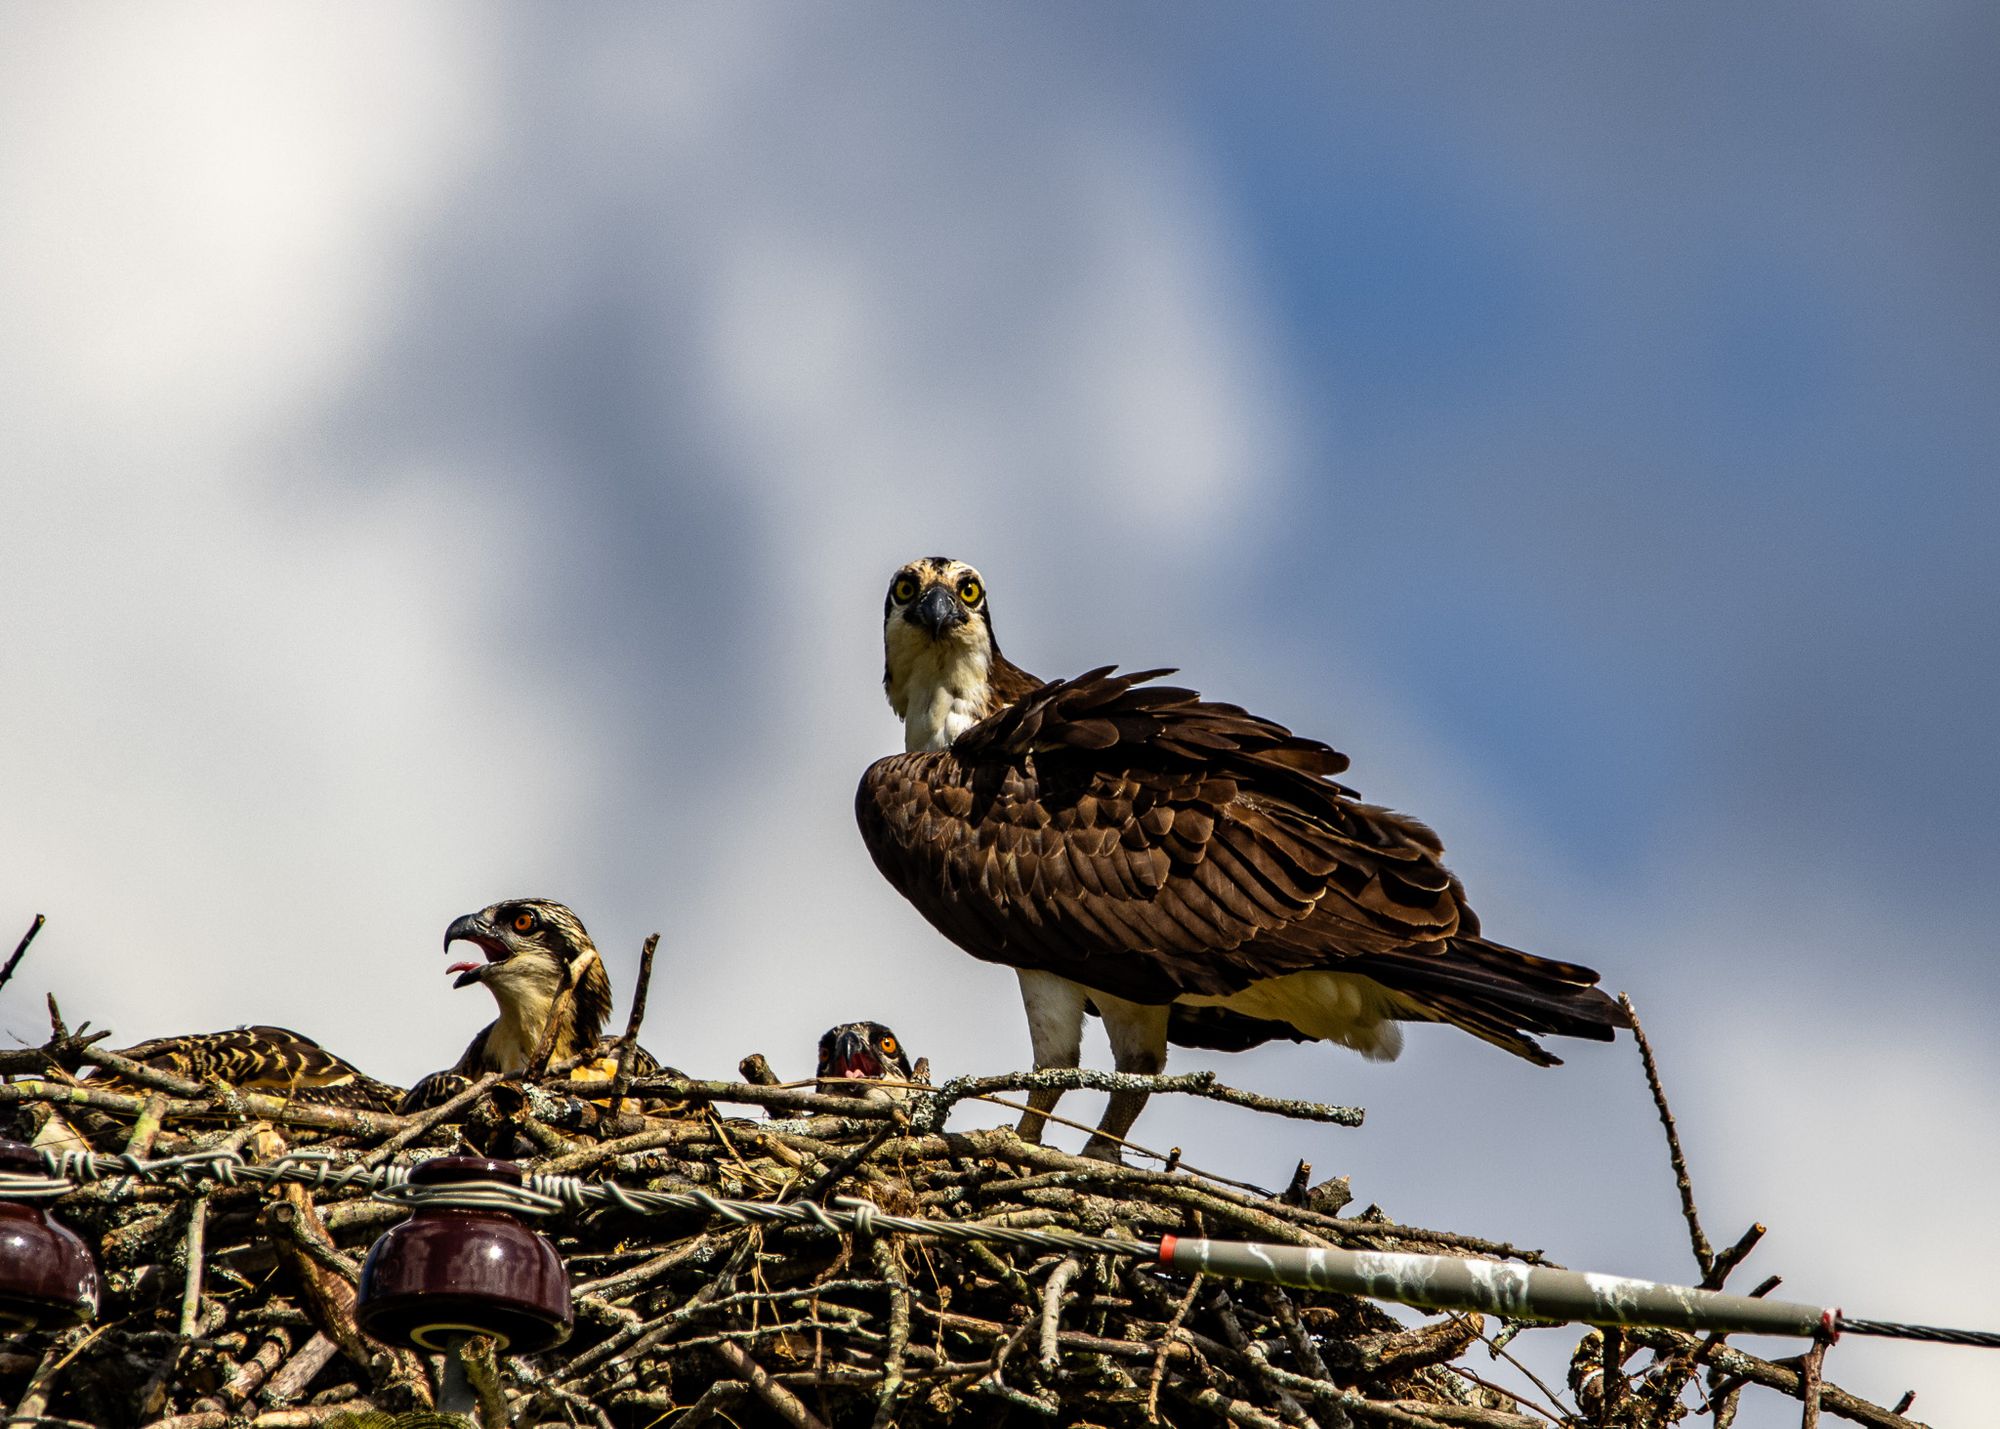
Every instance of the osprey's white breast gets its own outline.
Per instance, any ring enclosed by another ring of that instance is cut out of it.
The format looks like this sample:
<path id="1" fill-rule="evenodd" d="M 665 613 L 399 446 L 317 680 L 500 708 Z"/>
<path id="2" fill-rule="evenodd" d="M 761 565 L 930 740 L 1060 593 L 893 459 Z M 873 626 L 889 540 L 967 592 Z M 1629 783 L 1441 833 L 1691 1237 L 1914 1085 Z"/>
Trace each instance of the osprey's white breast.
<path id="1" fill-rule="evenodd" d="M 900 680 L 901 712 L 905 718 L 905 752 L 943 750 L 981 718 L 987 702 L 990 655 L 983 642 L 927 642 L 909 654 Z"/>

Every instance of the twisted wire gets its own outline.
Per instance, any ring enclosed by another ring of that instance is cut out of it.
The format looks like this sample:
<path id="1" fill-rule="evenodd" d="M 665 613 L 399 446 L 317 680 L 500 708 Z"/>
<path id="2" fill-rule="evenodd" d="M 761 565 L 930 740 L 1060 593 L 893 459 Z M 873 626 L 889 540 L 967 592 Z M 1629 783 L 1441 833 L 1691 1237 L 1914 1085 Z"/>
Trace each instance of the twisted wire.
<path id="1" fill-rule="evenodd" d="M 1850 1318 L 1843 1315 L 1836 1322 L 1840 1333 L 1986 1348 L 2000 1348 L 2000 1332 L 1973 1331 L 1923 1325 Z"/>
<path id="2" fill-rule="evenodd" d="M 441 1208 L 546 1216 L 605 1206 L 644 1216 L 696 1211 L 734 1224 L 790 1225 L 867 1238 L 885 1234 L 915 1235 L 955 1242 L 980 1242 L 1067 1253 L 1086 1252 L 1159 1260 L 1160 1243 L 1041 1228 L 1027 1228 L 893 1215 L 862 1199 L 841 1197 L 830 1208 L 813 1201 L 778 1203 L 724 1199 L 701 1190 L 667 1191 L 628 1188 L 614 1181 L 591 1182 L 573 1176 L 533 1173 L 519 1186 L 496 1181 L 412 1183 L 410 1166 L 342 1164 L 324 1150 L 289 1151 L 263 1163 L 251 1163 L 229 1148 L 214 1148 L 154 1159 L 80 1151 L 41 1151 L 46 1175 L 0 1171 L 0 1200 L 51 1201 L 87 1184 L 109 1182 L 114 1197 L 142 1184 L 200 1190 L 206 1182 L 230 1186 L 293 1183 L 324 1191 L 359 1190 L 410 1209 Z M 2000 1334 L 1848 1317 L 1828 1311 L 1838 1333 L 2000 1349 Z"/>
<path id="3" fill-rule="evenodd" d="M 696 1211 L 736 1224 L 764 1223 L 812 1227 L 832 1233 L 924 1235 L 954 1241 L 979 1241 L 1032 1248 L 1154 1257 L 1157 1243 L 1058 1231 L 912 1218 L 885 1213 L 866 1200 L 839 1197 L 833 1210 L 811 1201 L 780 1204 L 719 1198 L 704 1191 L 659 1191 L 628 1188 L 614 1181 L 593 1182 L 565 1175 L 533 1174 L 522 1187 L 492 1180 L 424 1184 L 410 1181 L 410 1166 L 340 1164 L 328 1153 L 309 1150 L 285 1153 L 265 1163 L 252 1163 L 225 1147 L 148 1160 L 125 1154 L 43 1150 L 47 1176 L 0 1172 L 0 1199 L 51 1200 L 88 1183 L 111 1181 L 116 1195 L 136 1184 L 176 1186 L 192 1190 L 202 1181 L 236 1185 L 302 1184 L 317 1190 L 365 1190 L 377 1198 L 411 1208 L 447 1208 L 542 1216 L 606 1206 L 645 1216 Z"/>

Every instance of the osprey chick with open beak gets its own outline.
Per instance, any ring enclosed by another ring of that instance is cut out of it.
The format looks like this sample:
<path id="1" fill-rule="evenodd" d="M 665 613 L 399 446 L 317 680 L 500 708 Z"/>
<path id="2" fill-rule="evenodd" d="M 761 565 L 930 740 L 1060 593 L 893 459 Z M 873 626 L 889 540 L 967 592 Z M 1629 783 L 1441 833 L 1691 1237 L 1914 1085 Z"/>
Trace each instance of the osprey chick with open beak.
<path id="1" fill-rule="evenodd" d="M 904 1103 L 916 1093 L 910 1088 L 867 1085 L 874 1080 L 928 1083 L 928 1060 L 923 1058 L 913 1068 L 900 1041 L 889 1027 L 875 1021 L 859 1021 L 832 1027 L 820 1038 L 816 1073 L 820 1094 L 855 1097 L 874 1102 Z"/>
<path id="2" fill-rule="evenodd" d="M 451 1071 L 433 1074 L 414 1086 L 402 1104 L 405 1113 L 438 1103 L 469 1079 L 490 1071 L 517 1072 L 526 1069 L 552 1014 L 559 1018 L 549 1062 L 561 1063 L 599 1046 L 612 1005 L 612 989 L 603 961 L 578 916 L 564 905 L 547 899 L 514 899 L 456 918 L 445 931 L 444 946 L 448 953 L 456 943 L 471 943 L 483 957 L 453 962 L 446 970 L 458 988 L 483 984 L 498 1003 L 499 1017 L 479 1032 Z M 657 1062 L 640 1051 L 634 1069 L 644 1075 L 657 1070 Z M 558 993 L 573 978 L 575 985 L 570 997 L 558 1007 Z"/>

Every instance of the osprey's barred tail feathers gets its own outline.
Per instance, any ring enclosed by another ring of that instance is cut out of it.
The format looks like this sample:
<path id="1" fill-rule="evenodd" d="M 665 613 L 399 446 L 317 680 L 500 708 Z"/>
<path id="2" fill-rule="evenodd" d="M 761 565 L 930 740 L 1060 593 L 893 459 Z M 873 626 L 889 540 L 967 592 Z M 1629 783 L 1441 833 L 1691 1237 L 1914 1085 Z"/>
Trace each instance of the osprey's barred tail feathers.
<path id="1" fill-rule="evenodd" d="M 1431 1020 L 1449 1023 L 1540 1066 L 1560 1065 L 1561 1060 L 1534 1040 L 1534 1036 L 1561 1035 L 1608 1042 L 1632 1024 L 1621 1006 L 1596 986 L 1597 973 L 1579 965 L 1539 957 L 1478 937 L 1459 936 L 1437 945 L 1366 956 L 1350 963 L 1342 970 L 1360 973 L 1400 994 L 1423 1009 Z"/>

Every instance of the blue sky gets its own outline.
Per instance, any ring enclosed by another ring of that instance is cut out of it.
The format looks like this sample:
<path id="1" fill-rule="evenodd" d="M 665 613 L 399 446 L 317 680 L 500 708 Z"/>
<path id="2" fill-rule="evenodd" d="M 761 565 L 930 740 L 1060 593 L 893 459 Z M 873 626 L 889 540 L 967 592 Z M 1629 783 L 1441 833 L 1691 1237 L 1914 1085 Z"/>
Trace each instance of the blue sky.
<path id="1" fill-rule="evenodd" d="M 982 11 L 601 7 L 587 20 L 521 7 L 9 11 L 0 56 L 0 421 L 1 632 L 0 925 L 52 915 L 34 960 L 0 998 L 0 1032 L 37 1037 L 42 989 L 127 1037 L 258 1019 L 296 1024 L 390 1079 L 450 1061 L 489 1011 L 440 976 L 443 925 L 498 897 L 540 892 L 573 903 L 628 982 L 645 932 L 667 932 L 650 1041 L 679 1066 L 721 1072 L 753 1048 L 794 1071 L 829 1022 L 878 1015 L 947 1067 L 1000 1068 L 1027 1056 L 1010 981 L 943 946 L 874 876 L 850 824 L 853 780 L 899 737 L 879 693 L 879 596 L 902 559 L 942 549 L 983 567 L 1008 653 L 1040 674 L 1155 663 L 1345 749 L 1360 790 L 1433 821 L 1497 937 L 1596 965 L 1640 1001 L 1675 1088 L 1714 1236 L 1772 1224 L 1753 1269 L 1883 1318 L 1992 1321 L 1954 1269 L 2000 1253 L 1980 1191 L 2000 1171 L 1994 939 L 1996 610 L 1996 20 L 1979 5 L 1538 12 L 1403 5 L 1235 9 L 1028 6 Z M 1364 1131 L 1290 1136 L 1213 1109 L 1154 1107 L 1141 1133 L 1270 1181 L 1302 1154 L 1397 1214 L 1542 1246 L 1570 1264 L 1676 1278 L 1688 1272 L 1670 1185 L 1630 1049 L 1584 1048 L 1552 1074 L 1423 1030 L 1393 1068 L 1297 1047 L 1216 1062 L 1239 1085 L 1366 1103 Z M 1945 1423 L 1966 1420 L 1983 1378 L 1966 1353 L 1841 1345 L 1833 1377 Z M 1869 1217 L 1888 1207 L 1908 1232 L 1886 1246 Z"/>

